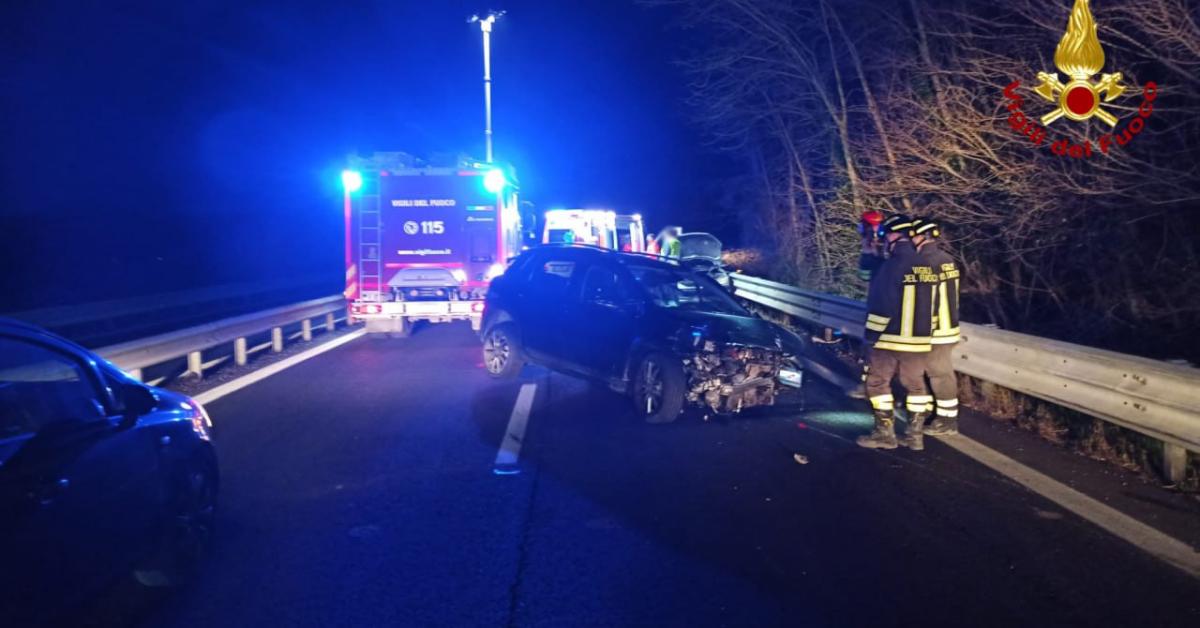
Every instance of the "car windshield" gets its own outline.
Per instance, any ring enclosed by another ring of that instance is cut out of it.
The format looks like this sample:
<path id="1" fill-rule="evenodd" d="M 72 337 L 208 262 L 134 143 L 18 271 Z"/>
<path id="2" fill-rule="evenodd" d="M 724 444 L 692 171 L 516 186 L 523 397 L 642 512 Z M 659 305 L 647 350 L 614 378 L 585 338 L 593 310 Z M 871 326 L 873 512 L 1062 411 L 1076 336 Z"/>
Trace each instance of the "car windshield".
<path id="1" fill-rule="evenodd" d="M 665 266 L 638 265 L 630 265 L 629 270 L 640 286 L 655 305 L 670 309 L 680 309 L 744 316 L 748 313 L 723 289 L 713 281 L 683 269 Z"/>

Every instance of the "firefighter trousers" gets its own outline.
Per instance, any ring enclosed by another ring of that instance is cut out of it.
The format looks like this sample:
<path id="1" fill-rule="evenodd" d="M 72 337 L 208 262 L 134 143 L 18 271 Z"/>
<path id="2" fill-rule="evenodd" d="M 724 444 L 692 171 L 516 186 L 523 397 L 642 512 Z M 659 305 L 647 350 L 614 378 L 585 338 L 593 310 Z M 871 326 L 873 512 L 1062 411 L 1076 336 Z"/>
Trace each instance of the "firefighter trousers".
<path id="1" fill-rule="evenodd" d="M 898 374 L 901 385 L 906 391 L 905 407 L 910 413 L 919 412 L 929 412 L 934 398 L 928 394 L 924 378 L 928 353 L 901 352 L 872 348 L 867 357 L 867 367 L 865 388 L 873 410 L 891 412 L 895 406 L 891 385 L 893 377 Z"/>
<path id="2" fill-rule="evenodd" d="M 936 412 L 937 416 L 948 418 L 956 418 L 958 414 L 957 380 L 953 365 L 952 356 L 955 344 L 934 344 L 931 351 L 927 356 L 927 364 L 926 371 L 936 404 Z"/>

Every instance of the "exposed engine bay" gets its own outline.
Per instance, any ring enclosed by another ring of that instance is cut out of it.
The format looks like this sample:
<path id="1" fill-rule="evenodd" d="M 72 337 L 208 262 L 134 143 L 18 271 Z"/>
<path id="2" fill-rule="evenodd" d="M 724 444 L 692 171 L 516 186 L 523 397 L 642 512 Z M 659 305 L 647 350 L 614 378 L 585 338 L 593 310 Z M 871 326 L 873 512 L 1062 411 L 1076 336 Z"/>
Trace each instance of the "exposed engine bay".
<path id="1" fill-rule="evenodd" d="M 777 378 L 787 358 L 782 351 L 762 348 L 733 345 L 722 346 L 707 340 L 699 350 L 684 359 L 684 369 L 687 379 L 687 401 L 706 407 L 717 414 L 736 413 L 746 408 L 774 404 L 777 391 Z"/>

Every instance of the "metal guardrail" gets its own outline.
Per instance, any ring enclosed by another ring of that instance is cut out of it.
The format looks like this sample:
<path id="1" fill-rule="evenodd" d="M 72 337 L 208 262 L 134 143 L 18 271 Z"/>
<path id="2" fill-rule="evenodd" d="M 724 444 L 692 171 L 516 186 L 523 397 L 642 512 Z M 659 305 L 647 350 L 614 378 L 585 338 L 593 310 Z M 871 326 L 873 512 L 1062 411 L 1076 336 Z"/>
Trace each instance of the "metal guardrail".
<path id="1" fill-rule="evenodd" d="M 1200 452 L 1200 370 L 1105 350 L 972 324 L 962 323 L 962 338 L 954 353 L 956 371 L 1119 425 L 1163 441 L 1167 473 L 1173 480 L 1181 479 L 1186 463 L 1186 451 Z M 741 298 L 794 316 L 813 325 L 836 329 L 848 336 L 862 339 L 866 305 L 861 301 L 805 290 L 768 280 L 738 274 L 733 276 L 736 293 Z"/>
<path id="2" fill-rule="evenodd" d="M 340 294 L 235 317 L 97 349 L 98 354 L 142 380 L 143 369 L 181 358 L 187 357 L 187 372 L 202 377 L 205 370 L 231 358 L 239 365 L 245 364 L 250 354 L 269 348 L 276 352 L 282 351 L 285 344 L 284 327 L 300 322 L 302 328 L 287 339 L 299 337 L 309 341 L 312 337 L 312 320 L 323 316 L 325 331 L 332 331 L 339 320 L 345 320 L 345 299 Z M 233 354 L 205 362 L 203 352 L 229 343 L 233 344 Z M 270 331 L 270 341 L 253 346 L 248 345 L 248 338 Z"/>
<path id="3" fill-rule="evenodd" d="M 797 317 L 807 322 L 827 328 L 838 330 L 848 336 L 861 339 L 864 331 L 865 315 L 865 303 L 853 299 L 812 291 L 743 274 L 732 274 L 736 295 Z"/>
<path id="4" fill-rule="evenodd" d="M 29 322 L 61 334 L 89 347 L 141 337 L 171 329 L 206 322 L 216 316 L 229 316 L 257 307 L 287 303 L 306 296 L 325 293 L 337 286 L 321 276 L 306 276 L 280 280 L 232 283 L 180 291 L 153 294 L 129 298 L 41 308 L 33 310 L 4 312 L 4 316 Z"/>

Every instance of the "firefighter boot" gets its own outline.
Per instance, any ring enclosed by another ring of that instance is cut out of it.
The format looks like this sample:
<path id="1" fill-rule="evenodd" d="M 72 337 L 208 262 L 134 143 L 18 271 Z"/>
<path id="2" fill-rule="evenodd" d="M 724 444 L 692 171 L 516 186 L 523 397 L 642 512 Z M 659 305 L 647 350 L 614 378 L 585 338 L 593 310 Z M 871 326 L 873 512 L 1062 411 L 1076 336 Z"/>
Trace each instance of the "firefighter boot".
<path id="1" fill-rule="evenodd" d="M 909 448 L 915 451 L 919 451 L 923 450 L 924 425 L 929 413 L 924 412 L 917 412 L 911 414 L 905 434 L 898 439 L 899 444 Z"/>
<path id="2" fill-rule="evenodd" d="M 951 435 L 958 434 L 957 418 L 937 416 L 924 432 L 926 434 L 937 436 Z"/>
<path id="3" fill-rule="evenodd" d="M 855 440 L 859 446 L 867 448 L 895 449 L 898 445 L 894 430 L 894 419 L 892 410 L 877 410 L 874 412 L 875 424 L 874 430 L 868 435 L 860 436 Z"/>

